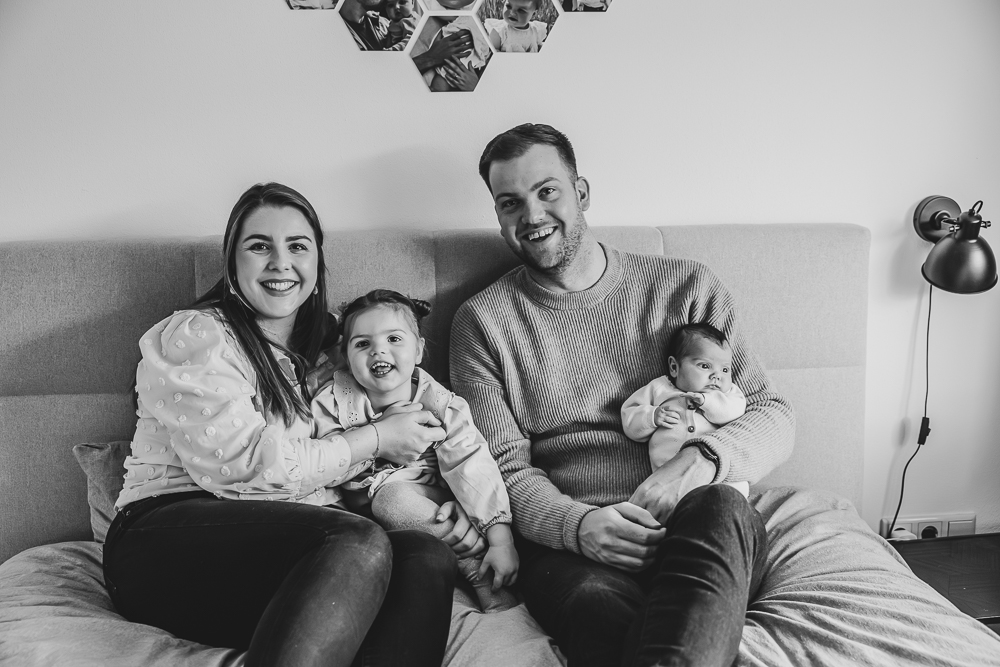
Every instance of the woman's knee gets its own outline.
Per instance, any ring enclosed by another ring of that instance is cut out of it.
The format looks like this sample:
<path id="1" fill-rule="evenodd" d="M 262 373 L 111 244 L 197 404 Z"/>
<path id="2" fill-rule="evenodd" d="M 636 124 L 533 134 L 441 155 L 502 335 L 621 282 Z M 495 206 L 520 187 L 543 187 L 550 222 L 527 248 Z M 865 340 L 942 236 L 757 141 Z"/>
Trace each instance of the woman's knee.
<path id="1" fill-rule="evenodd" d="M 409 530 L 393 530 L 386 533 L 392 545 L 394 556 L 394 567 L 405 566 L 412 567 L 426 573 L 428 577 L 441 577 L 449 580 L 454 578 L 457 566 L 457 558 L 451 548 L 439 539 L 431 535 L 419 531 Z"/>

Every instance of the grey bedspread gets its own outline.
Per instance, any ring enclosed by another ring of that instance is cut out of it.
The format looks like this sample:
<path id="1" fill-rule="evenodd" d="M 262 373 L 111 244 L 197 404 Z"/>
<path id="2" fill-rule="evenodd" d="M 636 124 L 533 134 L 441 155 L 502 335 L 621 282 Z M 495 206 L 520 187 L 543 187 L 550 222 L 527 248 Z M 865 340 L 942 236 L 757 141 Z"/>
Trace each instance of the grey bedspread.
<path id="1" fill-rule="evenodd" d="M 761 594 L 748 610 L 738 665 L 777 667 L 879 665 L 925 665 L 966 667 L 1000 666 L 1000 637 L 960 611 L 912 574 L 893 548 L 869 529 L 848 501 L 829 494 L 787 487 L 750 497 L 768 526 L 770 555 Z M 116 614 L 101 583 L 101 546 L 92 542 L 68 542 L 29 549 L 0 565 L 0 665 L 14 667 L 37 665 L 82 666 L 189 665 L 197 667 L 232 667 L 243 664 L 241 652 L 212 648 L 176 638 L 156 628 L 129 623 Z M 561 657 L 522 606 L 504 613 L 484 615 L 473 610 L 467 597 L 458 591 L 445 665 L 451 667 L 482 666 L 560 666 Z"/>

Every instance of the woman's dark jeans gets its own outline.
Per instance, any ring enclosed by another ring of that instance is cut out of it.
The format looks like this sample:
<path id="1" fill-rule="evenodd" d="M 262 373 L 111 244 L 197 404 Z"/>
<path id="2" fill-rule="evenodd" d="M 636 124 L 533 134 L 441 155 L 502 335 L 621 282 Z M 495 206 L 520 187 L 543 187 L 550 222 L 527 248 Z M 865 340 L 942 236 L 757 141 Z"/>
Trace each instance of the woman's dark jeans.
<path id="1" fill-rule="evenodd" d="M 368 519 L 338 509 L 285 502 L 220 500 L 203 491 L 149 498 L 126 506 L 112 522 L 104 549 L 104 579 L 116 608 L 128 620 L 160 627 L 179 637 L 213 646 L 247 649 L 246 666 L 379 665 L 440 666 L 449 632 L 456 559 L 448 546 L 431 536 L 413 531 L 385 531 Z"/>
<path id="2" fill-rule="evenodd" d="M 725 484 L 697 488 L 682 499 L 666 524 L 667 534 L 651 567 L 634 575 L 567 551 L 553 550 L 520 540 L 521 565 L 517 584 L 531 613 L 554 639 L 569 660 L 570 667 L 613 666 L 689 665 L 730 667 L 736 659 L 749 598 L 758 590 L 768 541 L 762 519 L 739 492 Z"/>

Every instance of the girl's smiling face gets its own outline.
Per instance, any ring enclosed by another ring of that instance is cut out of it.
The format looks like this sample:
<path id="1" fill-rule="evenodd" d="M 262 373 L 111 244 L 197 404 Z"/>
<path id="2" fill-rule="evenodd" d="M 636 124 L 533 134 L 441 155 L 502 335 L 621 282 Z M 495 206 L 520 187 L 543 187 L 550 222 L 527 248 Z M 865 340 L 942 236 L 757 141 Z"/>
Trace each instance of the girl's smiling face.
<path id="1" fill-rule="evenodd" d="M 422 359 L 424 339 L 418 335 L 410 318 L 401 309 L 390 306 L 378 305 L 353 316 L 347 335 L 347 358 L 351 372 L 360 385 L 367 390 L 376 410 L 380 410 L 392 403 L 409 400 L 411 396 L 411 378 L 415 367 Z"/>

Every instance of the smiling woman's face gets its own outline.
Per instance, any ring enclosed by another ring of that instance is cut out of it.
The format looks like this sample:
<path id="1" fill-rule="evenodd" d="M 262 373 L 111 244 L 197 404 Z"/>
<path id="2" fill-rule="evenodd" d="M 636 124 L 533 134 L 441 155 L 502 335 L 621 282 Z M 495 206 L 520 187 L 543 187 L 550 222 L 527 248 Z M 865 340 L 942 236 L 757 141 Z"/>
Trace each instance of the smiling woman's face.
<path id="1" fill-rule="evenodd" d="M 237 282 L 246 301 L 258 313 L 258 321 L 266 328 L 292 324 L 299 308 L 310 296 L 316 284 L 318 269 L 318 251 L 314 233 L 305 216 L 297 208 L 285 206 L 279 207 L 263 206 L 252 213 L 244 220 L 236 248 L 235 266 Z"/>

